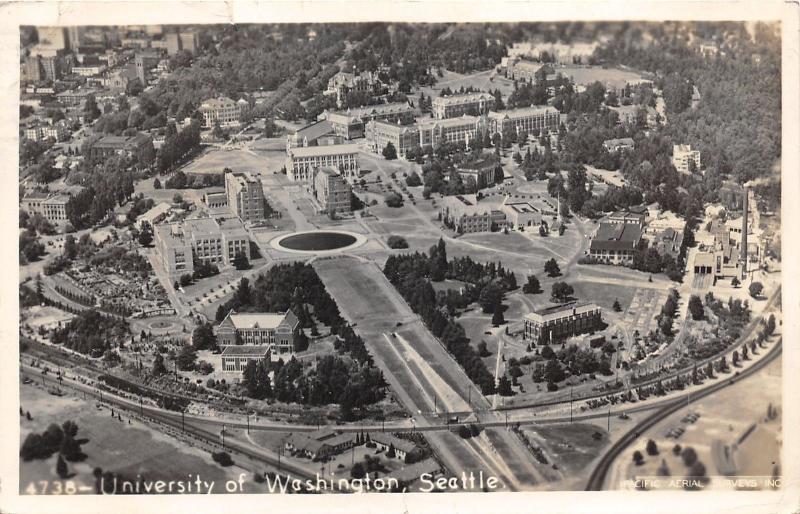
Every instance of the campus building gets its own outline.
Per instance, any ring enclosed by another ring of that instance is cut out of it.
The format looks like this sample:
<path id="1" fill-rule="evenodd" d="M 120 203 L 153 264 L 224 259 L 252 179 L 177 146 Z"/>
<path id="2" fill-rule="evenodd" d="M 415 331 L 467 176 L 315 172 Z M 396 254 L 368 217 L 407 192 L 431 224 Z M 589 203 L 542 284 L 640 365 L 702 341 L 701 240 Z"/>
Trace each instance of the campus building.
<path id="1" fill-rule="evenodd" d="M 456 196 L 445 196 L 440 203 L 440 212 L 441 220 L 447 225 L 452 225 L 455 230 L 459 233 L 489 232 L 492 228 L 492 208 L 479 205 L 475 195 L 458 195 Z"/>
<path id="2" fill-rule="evenodd" d="M 590 253 L 591 258 L 602 263 L 611 264 L 627 265 L 632 264 L 635 251 L 642 237 L 642 229 L 640 225 L 633 223 L 601 222 L 597 231 L 591 242 Z"/>
<path id="3" fill-rule="evenodd" d="M 220 96 L 220 97 L 205 100 L 198 109 L 203 116 L 205 128 L 213 128 L 217 123 L 221 127 L 226 127 L 239 126 L 242 120 L 242 116 L 247 110 L 250 107 L 246 100 L 242 99 L 235 101 L 227 97 Z"/>
<path id="4" fill-rule="evenodd" d="M 231 265 L 237 254 L 242 252 L 249 260 L 251 257 L 249 236 L 238 218 L 198 218 L 176 223 L 156 225 L 154 232 L 156 247 L 166 272 L 172 277 L 193 272 L 193 264 L 195 260 L 208 264 Z"/>
<path id="5" fill-rule="evenodd" d="M 287 151 L 286 169 L 289 180 L 309 183 L 313 178 L 313 174 L 316 169 L 325 166 L 331 167 L 339 171 L 346 180 L 351 183 L 359 177 L 359 165 L 358 158 L 359 146 L 355 144 L 315 146 L 292 148 Z"/>
<path id="6" fill-rule="evenodd" d="M 352 433 L 341 433 L 327 427 L 310 433 L 306 433 L 296 432 L 291 434 L 284 439 L 284 448 L 292 454 L 302 456 L 310 459 L 316 461 L 344 452 L 354 446 L 354 437 Z"/>
<path id="7" fill-rule="evenodd" d="M 349 93 L 353 92 L 368 93 L 370 96 L 379 94 L 382 87 L 382 83 L 378 77 L 378 73 L 365 71 L 358 74 L 346 72 L 339 72 L 329 79 L 327 87 L 323 94 L 328 95 L 335 95 L 337 100 L 337 106 L 342 106 Z"/>
<path id="8" fill-rule="evenodd" d="M 595 304 L 582 302 L 583 303 L 571 303 L 544 308 L 531 312 L 524 317 L 524 324 L 523 339 L 531 341 L 537 344 L 551 344 L 579 334 L 595 331 L 602 328 L 602 319 L 601 308 Z"/>
<path id="9" fill-rule="evenodd" d="M 420 146 L 430 145 L 435 148 L 442 143 L 464 143 L 467 147 L 479 134 L 481 124 L 480 117 L 463 115 L 462 117 L 437 120 L 429 120 L 419 124 L 420 142 Z"/>
<path id="10" fill-rule="evenodd" d="M 227 204 L 231 212 L 240 218 L 243 222 L 250 221 L 256 221 L 264 219 L 265 215 L 265 201 L 261 182 L 248 172 L 229 172 L 225 174 L 225 183 Z"/>
<path id="11" fill-rule="evenodd" d="M 43 141 L 49 138 L 53 138 L 57 141 L 64 141 L 70 137 L 70 130 L 67 124 L 64 120 L 61 120 L 51 125 L 38 125 L 30 127 L 25 130 L 25 137 L 34 141 Z"/>
<path id="12" fill-rule="evenodd" d="M 225 348 L 221 354 L 221 372 L 242 374 L 249 362 L 254 362 L 259 363 L 269 360 L 270 348 L 266 346 L 240 345 L 233 345 Z"/>
<path id="13" fill-rule="evenodd" d="M 399 157 L 404 157 L 409 149 L 420 145 L 420 139 L 419 130 L 416 125 L 400 125 L 380 120 L 372 120 L 366 124 L 366 137 L 369 146 L 372 151 L 380 154 L 386 146 L 390 143 L 394 146 Z"/>
<path id="14" fill-rule="evenodd" d="M 133 136 L 106 136 L 96 141 L 89 146 L 88 152 L 90 159 L 104 159 L 116 155 L 124 155 L 129 158 L 137 154 L 149 145 L 152 146 L 152 138 L 148 135 L 143 133 L 139 133 Z"/>
<path id="15" fill-rule="evenodd" d="M 489 113 L 495 106 L 495 97 L 489 93 L 477 92 L 475 93 L 458 94 L 441 97 L 435 97 L 432 101 L 432 112 L 434 117 L 438 119 L 443 119 L 459 117 L 465 115 L 477 116 Z"/>
<path id="16" fill-rule="evenodd" d="M 335 133 L 348 140 L 364 138 L 366 125 L 371 120 L 381 120 L 393 123 L 409 124 L 414 122 L 414 110 L 406 103 L 398 103 L 382 104 L 350 109 L 346 111 L 325 111 L 317 119 L 326 120 L 332 124 Z"/>
<path id="17" fill-rule="evenodd" d="M 645 223 L 647 216 L 645 207 L 631 207 L 628 209 L 615 211 L 608 215 L 602 220 L 604 223 L 625 225 L 630 224 L 637 226 L 640 230 L 644 230 Z"/>
<path id="18" fill-rule="evenodd" d="M 323 120 L 306 126 L 299 129 L 287 137 L 287 150 L 293 148 L 301 147 L 318 146 L 326 144 L 342 144 L 344 138 L 335 134 L 333 127 L 329 121 Z"/>
<path id="19" fill-rule="evenodd" d="M 630 151 L 634 150 L 635 146 L 634 140 L 631 138 L 615 138 L 617 139 L 604 140 L 603 145 L 604 149 L 610 153 L 618 153 L 624 151 Z"/>
<path id="20" fill-rule="evenodd" d="M 71 196 L 64 193 L 59 193 L 53 194 L 41 192 L 31 192 L 24 196 L 21 201 L 21 205 L 30 215 L 39 214 L 51 223 L 56 224 L 67 221 L 66 206 Z"/>
<path id="21" fill-rule="evenodd" d="M 317 205 L 320 212 L 347 213 L 351 212 L 351 187 L 336 170 L 327 166 L 318 168 L 314 172 L 314 178 L 310 184 L 310 191 Z"/>
<path id="22" fill-rule="evenodd" d="M 134 61 L 137 77 L 144 87 L 147 85 L 147 76 L 150 71 L 158 65 L 162 57 L 160 52 L 156 51 L 145 51 L 141 52 L 137 52 L 135 56 Z"/>
<path id="23" fill-rule="evenodd" d="M 474 180 L 478 190 L 485 188 L 495 183 L 498 174 L 497 169 L 501 164 L 498 156 L 491 152 L 482 154 L 478 158 L 457 166 L 457 171 L 463 182 L 469 179 Z M 502 166 L 500 169 L 500 175 L 502 178 Z"/>
<path id="24" fill-rule="evenodd" d="M 498 133 L 502 134 L 507 131 L 511 131 L 518 134 L 524 132 L 529 134 L 534 133 L 552 131 L 558 131 L 560 123 L 560 114 L 558 110 L 553 107 L 546 106 L 513 109 L 500 112 L 491 111 L 487 115 L 487 127 L 491 134 Z"/>
<path id="25" fill-rule="evenodd" d="M 404 461 L 407 455 L 413 451 L 416 447 L 416 444 L 408 440 L 397 437 L 390 433 L 370 433 L 370 441 L 374 443 L 377 449 L 387 452 L 391 449 L 393 449 L 395 454 L 395 458 Z"/>
<path id="26" fill-rule="evenodd" d="M 511 229 L 523 230 L 527 228 L 540 226 L 542 222 L 543 213 L 527 201 L 512 201 L 507 195 L 500 209 L 505 215 L 505 226 Z"/>
<path id="27" fill-rule="evenodd" d="M 700 170 L 701 163 L 699 150 L 692 150 L 691 145 L 673 145 L 673 156 L 672 158 L 673 164 L 678 172 L 685 174 L 691 174 L 690 162 L 694 162 L 694 169 L 696 172 Z"/>
<path id="28" fill-rule="evenodd" d="M 176 29 L 165 34 L 165 44 L 168 55 L 172 56 L 176 54 L 181 50 L 189 52 L 193 54 L 197 51 L 198 45 L 198 36 L 196 32 L 192 30 L 182 30 Z"/>
<path id="29" fill-rule="evenodd" d="M 515 57 L 509 57 L 507 62 L 506 73 L 506 77 L 513 80 L 524 81 L 533 83 L 535 81 L 537 72 L 545 65 L 543 63 L 526 60 Z"/>
<path id="30" fill-rule="evenodd" d="M 289 355 L 294 353 L 294 341 L 300 329 L 300 324 L 296 315 L 290 309 L 283 313 L 266 313 L 262 312 L 252 313 L 238 313 L 231 310 L 215 330 L 219 346 L 225 348 L 241 346 L 255 346 L 269 349 L 272 360 L 285 359 Z"/>

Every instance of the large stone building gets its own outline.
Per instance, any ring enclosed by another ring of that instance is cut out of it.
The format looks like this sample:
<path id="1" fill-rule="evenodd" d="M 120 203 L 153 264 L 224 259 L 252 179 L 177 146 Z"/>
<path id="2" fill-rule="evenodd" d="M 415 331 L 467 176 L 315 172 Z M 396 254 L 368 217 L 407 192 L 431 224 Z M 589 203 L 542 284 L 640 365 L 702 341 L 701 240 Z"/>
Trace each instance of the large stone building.
<path id="1" fill-rule="evenodd" d="M 147 85 L 147 77 L 149 72 L 158 65 L 163 56 L 160 51 L 148 51 L 137 52 L 135 56 L 134 61 L 137 77 L 143 85 Z"/>
<path id="2" fill-rule="evenodd" d="M 544 65 L 543 63 L 526 60 L 518 57 L 509 57 L 506 69 L 506 77 L 513 80 L 531 82 L 535 82 L 537 73 Z"/>
<path id="3" fill-rule="evenodd" d="M 602 263 L 626 265 L 632 264 L 635 251 L 642 237 L 642 227 L 636 223 L 617 223 L 601 222 L 597 231 L 590 244 L 590 254 L 591 258 Z"/>
<path id="4" fill-rule="evenodd" d="M 441 97 L 435 97 L 432 101 L 432 112 L 434 117 L 438 119 L 443 119 L 459 117 L 464 115 L 477 116 L 486 114 L 494 108 L 495 104 L 495 97 L 489 93 L 477 92 L 473 93 L 458 94 Z"/>
<path id="5" fill-rule="evenodd" d="M 560 114 L 558 110 L 553 107 L 544 106 L 542 107 L 531 107 L 514 109 L 500 112 L 489 112 L 487 115 L 487 127 L 491 134 L 496 133 L 502 134 L 508 130 L 518 134 L 523 131 L 529 134 L 534 133 L 550 131 L 557 131 L 560 123 Z"/>
<path id="6" fill-rule="evenodd" d="M 327 88 L 324 92 L 325 95 L 335 95 L 337 100 L 337 106 L 341 107 L 344 103 L 349 93 L 353 92 L 366 93 L 372 96 L 379 94 L 382 87 L 382 83 L 378 77 L 378 74 L 373 72 L 362 72 L 358 74 L 347 72 L 339 72 L 329 79 Z"/>
<path id="7" fill-rule="evenodd" d="M 502 182 L 503 173 L 500 160 L 498 156 L 490 152 L 481 155 L 476 159 L 458 165 L 456 169 L 459 175 L 463 181 L 473 180 L 478 190 L 489 186 L 497 182 L 498 176 Z"/>
<path id="8" fill-rule="evenodd" d="M 299 182 L 310 182 L 313 178 L 315 169 L 325 166 L 331 167 L 339 171 L 346 180 L 351 183 L 359 177 L 359 165 L 358 158 L 359 146 L 355 144 L 343 144 L 339 145 L 330 145 L 292 148 L 287 151 L 286 169 L 289 180 Z"/>
<path id="9" fill-rule="evenodd" d="M 419 124 L 420 140 L 420 146 L 430 145 L 435 148 L 442 143 L 464 143 L 468 148 L 474 139 L 479 136 L 481 125 L 481 119 L 478 117 L 465 115 L 460 117 L 447 119 L 435 120 L 427 120 Z"/>
<path id="10" fill-rule="evenodd" d="M 505 225 L 511 229 L 524 230 L 528 228 L 537 227 L 541 225 L 543 217 L 542 211 L 526 201 L 515 201 L 507 196 L 504 201 L 500 209 L 505 215 Z"/>
<path id="11" fill-rule="evenodd" d="M 226 127 L 239 126 L 242 121 L 242 117 L 249 107 L 248 101 L 241 99 L 236 101 L 224 96 L 205 100 L 198 109 L 203 116 L 205 128 L 211 128 L 218 124 L 222 127 Z"/>
<path id="12" fill-rule="evenodd" d="M 692 150 L 691 145 L 682 144 L 682 145 L 673 145 L 673 155 L 672 160 L 674 165 L 678 172 L 685 174 L 689 174 L 693 171 L 690 167 L 690 162 L 694 162 L 694 171 L 699 173 L 700 169 L 701 163 L 699 150 Z"/>
<path id="13" fill-rule="evenodd" d="M 287 150 L 293 148 L 315 146 L 322 146 L 328 144 L 339 144 L 343 143 L 343 137 L 335 134 L 333 127 L 329 121 L 323 120 L 306 126 L 299 129 L 292 134 L 287 136 Z"/>
<path id="14" fill-rule="evenodd" d="M 324 166 L 314 170 L 314 178 L 310 184 L 310 190 L 318 206 L 319 212 L 338 213 L 347 213 L 351 212 L 351 187 L 334 168 Z"/>
<path id="15" fill-rule="evenodd" d="M 364 137 L 366 124 L 373 120 L 382 120 L 394 123 L 405 124 L 414 123 L 414 110 L 406 103 L 401 103 L 382 104 L 350 109 L 346 111 L 325 111 L 317 119 L 330 121 L 336 134 L 350 140 Z"/>
<path id="16" fill-rule="evenodd" d="M 600 307 L 592 303 L 569 303 L 540 309 L 527 314 L 524 318 L 524 325 L 523 338 L 538 344 L 552 344 L 570 337 L 602 328 L 602 315 Z"/>
<path id="17" fill-rule="evenodd" d="M 194 271 L 194 260 L 208 264 L 231 265 L 237 254 L 241 253 L 250 260 L 251 256 L 249 235 L 238 218 L 199 218 L 186 220 L 181 223 L 160 224 L 155 227 L 155 244 L 165 270 L 172 278 Z"/>
<path id="18" fill-rule="evenodd" d="M 283 313 L 237 313 L 231 310 L 216 329 L 217 341 L 219 346 L 224 348 L 238 345 L 262 347 L 267 347 L 273 360 L 286 357 L 294 353 L 294 341 L 300 330 L 300 324 L 297 317 L 290 309 Z"/>
<path id="19" fill-rule="evenodd" d="M 106 136 L 99 139 L 90 145 L 88 150 L 90 158 L 95 159 L 103 159 L 115 155 L 124 155 L 130 158 L 137 155 L 149 145 L 152 146 L 153 142 L 149 135 L 142 133 L 132 136 Z"/>
<path id="20" fill-rule="evenodd" d="M 70 135 L 70 130 L 65 120 L 61 120 L 51 125 L 37 125 L 30 127 L 25 130 L 25 137 L 34 141 L 41 141 L 52 138 L 59 142 L 68 139 Z"/>
<path id="21" fill-rule="evenodd" d="M 479 205 L 478 201 L 475 195 L 458 195 L 443 197 L 440 203 L 440 213 L 441 219 L 446 225 L 450 225 L 459 233 L 489 232 L 492 228 L 492 211 L 491 207 Z"/>
<path id="22" fill-rule="evenodd" d="M 386 146 L 390 143 L 395 147 L 398 157 L 404 157 L 410 148 L 419 147 L 420 143 L 419 128 L 415 125 L 400 125 L 380 120 L 372 120 L 366 124 L 366 136 L 370 149 L 375 152 L 381 153 Z"/>
<path id="23" fill-rule="evenodd" d="M 226 190 L 227 204 L 231 212 L 240 218 L 243 222 L 250 221 L 256 221 L 264 219 L 265 215 L 265 201 L 261 181 L 252 176 L 249 172 L 227 172 L 225 175 L 225 186 Z"/>

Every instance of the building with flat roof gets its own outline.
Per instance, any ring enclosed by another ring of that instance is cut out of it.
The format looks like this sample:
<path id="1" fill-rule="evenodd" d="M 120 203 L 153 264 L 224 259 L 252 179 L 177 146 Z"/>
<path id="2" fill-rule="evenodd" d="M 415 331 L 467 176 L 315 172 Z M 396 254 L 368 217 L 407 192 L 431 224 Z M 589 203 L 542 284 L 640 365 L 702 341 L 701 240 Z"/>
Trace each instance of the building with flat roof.
<path id="1" fill-rule="evenodd" d="M 590 257 L 602 263 L 627 265 L 632 263 L 634 254 L 642 236 L 642 227 L 635 223 L 617 223 L 601 222 L 595 235 L 590 244 Z"/>
<path id="2" fill-rule="evenodd" d="M 25 137 L 34 141 L 43 141 L 49 138 L 53 138 L 57 141 L 63 141 L 69 138 L 71 133 L 68 125 L 65 120 L 61 120 L 51 125 L 40 124 L 26 128 L 25 131 Z"/>
<path id="3" fill-rule="evenodd" d="M 478 158 L 459 164 L 456 169 L 459 175 L 463 181 L 474 180 L 478 190 L 479 190 L 494 184 L 499 181 L 502 181 L 503 174 L 500 159 L 497 155 L 492 152 L 482 153 Z"/>
<path id="4" fill-rule="evenodd" d="M 672 160 L 674 165 L 678 172 L 685 174 L 693 173 L 689 163 L 694 163 L 694 171 L 699 173 L 701 164 L 701 155 L 699 150 L 692 150 L 691 145 L 685 144 L 673 145 L 673 153 Z"/>
<path id="5" fill-rule="evenodd" d="M 419 128 L 415 125 L 401 125 L 381 120 L 370 120 L 366 126 L 366 136 L 370 149 L 374 152 L 381 153 L 386 146 L 390 143 L 395 147 L 398 156 L 404 158 L 407 152 L 410 148 L 419 147 L 420 142 L 419 135 Z"/>
<path id="6" fill-rule="evenodd" d="M 203 101 L 198 110 L 203 115 L 205 128 L 211 128 L 218 124 L 222 127 L 240 126 L 243 114 L 249 109 L 249 105 L 247 101 L 243 99 L 236 101 L 224 96 L 212 98 Z"/>
<path id="7" fill-rule="evenodd" d="M 313 178 L 315 169 L 325 166 L 331 167 L 339 171 L 346 180 L 351 183 L 359 177 L 359 163 L 358 158 L 359 146 L 355 144 L 334 145 L 303 147 L 292 148 L 287 151 L 286 169 L 288 178 L 292 181 L 309 183 Z"/>
<path id="8" fill-rule="evenodd" d="M 225 348 L 221 354 L 221 371 L 228 373 L 242 373 L 249 362 L 263 362 L 269 360 L 270 351 L 270 347 L 266 346 L 244 345 L 237 346 L 233 345 Z"/>
<path id="9" fill-rule="evenodd" d="M 574 302 L 540 309 L 525 315 L 524 322 L 523 339 L 532 341 L 537 344 L 552 344 L 573 336 L 601 329 L 603 324 L 601 308 L 594 303 L 580 302 Z"/>
<path id="10" fill-rule="evenodd" d="M 529 134 L 538 132 L 555 131 L 559 130 L 560 120 L 560 114 L 558 110 L 550 106 L 535 106 L 531 107 L 521 108 L 498 112 L 492 111 L 487 114 L 487 127 L 491 134 L 498 133 L 502 134 L 509 130 L 517 134 L 524 132 Z"/>
<path id="11" fill-rule="evenodd" d="M 505 215 L 506 226 L 512 229 L 524 230 L 526 228 L 541 226 L 543 216 L 542 212 L 527 201 L 513 201 L 507 195 L 500 209 Z"/>
<path id="12" fill-rule="evenodd" d="M 418 125 L 420 134 L 420 146 L 430 145 L 435 148 L 442 143 L 464 143 L 465 146 L 469 147 L 472 140 L 479 136 L 481 125 L 481 118 L 474 116 L 463 115 L 457 118 L 426 120 Z"/>
<path id="13" fill-rule="evenodd" d="M 225 190 L 221 190 L 217 191 L 213 190 L 211 191 L 206 191 L 204 194 L 204 202 L 208 208 L 213 209 L 227 209 L 228 204 L 227 199 L 227 194 Z"/>
<path id="14" fill-rule="evenodd" d="M 479 204 L 476 195 L 458 195 L 456 196 L 445 196 L 440 202 L 440 213 L 441 219 L 446 225 L 451 226 L 459 233 L 488 232 L 492 230 L 492 207 Z"/>
<path id="15" fill-rule="evenodd" d="M 239 345 L 263 347 L 268 349 L 273 360 L 286 357 L 294 353 L 294 340 L 300 329 L 300 324 L 296 315 L 290 309 L 282 313 L 253 312 L 239 313 L 231 310 L 215 329 L 218 345 L 226 349 L 230 347 L 235 348 Z"/>
<path id="16" fill-rule="evenodd" d="M 475 93 L 455 94 L 454 95 L 435 97 L 432 101 L 432 111 L 434 118 L 443 119 L 459 117 L 465 115 L 476 116 L 485 115 L 495 107 L 495 100 L 494 96 L 488 93 L 480 92 Z"/>
<path id="17" fill-rule="evenodd" d="M 351 187 L 334 168 L 324 166 L 314 170 L 314 178 L 311 182 L 310 187 L 310 191 L 317 205 L 320 212 L 337 213 L 341 214 L 351 212 Z"/>
<path id="18" fill-rule="evenodd" d="M 615 211 L 605 217 L 602 221 L 606 223 L 615 224 L 633 224 L 643 230 L 647 216 L 645 207 L 631 207 L 627 209 Z"/>
<path id="19" fill-rule="evenodd" d="M 246 258 L 251 259 L 249 235 L 238 218 L 200 218 L 185 220 L 181 223 L 161 224 L 155 226 L 155 236 L 156 246 L 165 270 L 172 277 L 193 271 L 193 264 L 195 260 L 208 264 L 225 265 L 230 266 L 238 253 L 242 253 Z"/>
<path id="20" fill-rule="evenodd" d="M 238 216 L 243 222 L 250 221 L 256 221 L 264 219 L 265 215 L 265 202 L 262 185 L 261 181 L 254 177 L 248 172 L 227 172 L 225 175 L 225 186 L 226 190 L 227 204 L 232 214 Z"/>
<path id="21" fill-rule="evenodd" d="M 68 221 L 66 210 L 66 206 L 71 197 L 66 194 L 56 194 L 43 201 L 41 205 L 41 212 L 45 219 L 52 223 L 59 223 Z"/>

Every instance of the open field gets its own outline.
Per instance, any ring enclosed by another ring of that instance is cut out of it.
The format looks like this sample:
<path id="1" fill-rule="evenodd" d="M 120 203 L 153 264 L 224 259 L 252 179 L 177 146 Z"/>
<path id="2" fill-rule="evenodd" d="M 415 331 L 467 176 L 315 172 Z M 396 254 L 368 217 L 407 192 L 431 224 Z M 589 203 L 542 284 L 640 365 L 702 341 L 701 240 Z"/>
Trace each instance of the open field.
<path id="1" fill-rule="evenodd" d="M 31 432 L 43 432 L 50 423 L 62 424 L 65 420 L 73 420 L 79 425 L 78 439 L 89 439 L 81 448 L 88 456 L 84 462 L 69 463 L 72 479 L 78 487 L 87 486 L 94 492 L 93 468 L 99 467 L 106 471 L 118 472 L 132 478 L 139 474 L 149 479 L 180 480 L 192 480 L 197 476 L 208 482 L 215 481 L 217 493 L 222 489 L 225 480 L 237 479 L 240 473 L 251 474 L 238 466 L 222 468 L 215 464 L 208 453 L 185 445 L 123 414 L 123 421 L 112 418 L 108 408 L 96 409 L 92 402 L 69 396 L 52 396 L 34 385 L 21 385 L 21 403 L 24 409 L 32 414 L 33 421 L 21 419 L 21 441 Z M 33 481 L 58 478 L 55 472 L 56 454 L 47 459 L 25 462 L 20 460 L 20 489 L 21 493 Z M 256 485 L 250 481 L 246 481 L 245 492 L 256 492 Z"/>
<path id="2" fill-rule="evenodd" d="M 597 81 L 617 89 L 621 89 L 629 82 L 639 82 L 644 78 L 638 73 L 631 71 L 614 68 L 604 68 L 597 66 L 585 67 L 587 66 L 559 66 L 554 69 L 555 73 L 560 73 L 565 76 L 571 77 L 576 85 L 583 85 L 585 86 Z"/>
<path id="3" fill-rule="evenodd" d="M 658 423 L 641 435 L 638 441 L 620 454 L 610 468 L 606 484 L 609 489 L 618 489 L 622 487 L 622 481 L 633 476 L 653 476 L 663 459 L 674 478 L 682 478 L 686 473 L 686 468 L 680 458 L 675 456 L 670 450 L 678 443 L 682 448 L 691 447 L 696 451 L 699 461 L 703 463 L 709 476 L 723 474 L 716 466 L 711 447 L 715 439 L 726 445 L 731 445 L 741 438 L 752 425 L 756 424 L 755 430 L 746 437 L 734 456 L 734 461 L 739 464 L 738 476 L 766 475 L 771 476 L 774 464 L 780 464 L 780 449 L 782 445 L 781 417 L 771 421 L 765 421 L 767 408 L 770 403 L 780 411 L 782 400 L 781 386 L 782 380 L 781 359 L 777 359 L 759 372 L 696 402 L 691 402 L 686 406 Z M 643 450 L 648 439 L 654 439 L 660 451 L 658 456 L 650 456 Z M 643 466 L 634 466 L 632 455 L 638 449 L 645 457 Z M 682 422 L 683 418 L 692 411 L 700 416 L 695 423 Z M 730 489 L 730 485 L 717 480 L 708 487 L 714 489 Z M 667 438 L 666 434 L 677 427 L 685 431 L 677 438 Z"/>
<path id="4" fill-rule="evenodd" d="M 591 424 L 577 423 L 572 424 L 564 423 L 522 428 L 530 438 L 543 446 L 545 453 L 555 461 L 565 474 L 570 476 L 586 474 L 589 470 L 589 464 L 602 454 L 604 449 L 609 443 L 608 435 L 605 430 Z M 596 433 L 600 435 L 598 440 L 592 436 Z"/>
<path id="5" fill-rule="evenodd" d="M 227 167 L 235 171 L 247 171 L 255 173 L 265 173 L 268 171 L 267 164 L 267 160 L 261 156 L 245 150 L 238 149 L 224 150 L 216 148 L 212 148 L 207 150 L 198 157 L 194 159 L 182 168 L 183 173 L 203 174 L 208 173 L 221 173 L 224 168 Z"/>

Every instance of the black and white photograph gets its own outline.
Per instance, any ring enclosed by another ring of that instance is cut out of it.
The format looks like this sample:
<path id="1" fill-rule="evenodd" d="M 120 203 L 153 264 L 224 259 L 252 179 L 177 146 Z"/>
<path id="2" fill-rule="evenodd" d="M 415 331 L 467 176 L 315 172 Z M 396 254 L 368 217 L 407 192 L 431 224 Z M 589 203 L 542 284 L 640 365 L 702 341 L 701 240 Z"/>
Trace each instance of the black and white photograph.
<path id="1" fill-rule="evenodd" d="M 786 433 L 795 432 L 784 416 L 794 394 L 784 384 L 797 369 L 783 358 L 784 332 L 797 325 L 797 303 L 785 300 L 783 268 L 798 260 L 791 234 L 780 229 L 796 194 L 798 142 L 785 143 L 787 82 L 785 19 L 666 20 L 539 19 L 529 11 L 507 21 L 352 21 L 240 22 L 96 23 L 87 11 L 85 23 L 19 22 L 10 40 L 20 75 L 2 95 L 14 103 L 4 161 L 7 212 L 18 206 L 17 279 L 6 286 L 5 357 L 19 373 L 3 375 L 3 431 L 12 447 L 2 493 L 28 499 L 61 496 L 127 497 L 123 509 L 146 512 L 135 503 L 140 496 L 242 495 L 266 510 L 290 511 L 294 495 L 354 495 L 360 501 L 433 493 L 464 493 L 490 503 L 494 493 L 521 493 L 530 509 L 541 492 L 615 491 L 646 505 L 656 497 L 701 499 L 713 493 L 788 495 Z"/>

